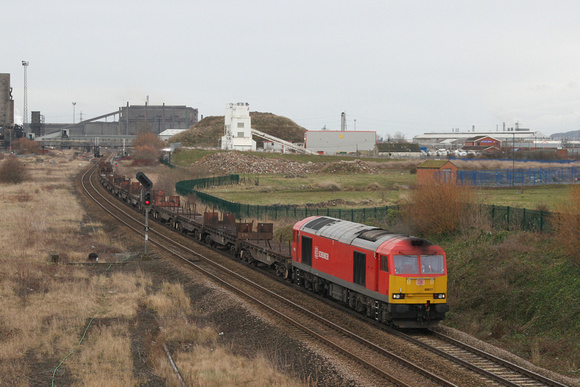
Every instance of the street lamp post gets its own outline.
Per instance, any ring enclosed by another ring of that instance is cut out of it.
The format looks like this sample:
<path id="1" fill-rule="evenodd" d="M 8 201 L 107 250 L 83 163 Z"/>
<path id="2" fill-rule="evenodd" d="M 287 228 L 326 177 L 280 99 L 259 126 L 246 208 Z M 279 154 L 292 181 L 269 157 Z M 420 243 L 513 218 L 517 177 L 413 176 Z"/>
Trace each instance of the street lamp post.
<path id="1" fill-rule="evenodd" d="M 28 115 L 27 108 L 28 110 L 27 103 L 27 68 L 30 62 L 26 61 L 22 61 L 22 65 L 24 69 L 24 97 L 23 118 L 23 127 L 25 127 L 27 122 L 27 113 Z"/>

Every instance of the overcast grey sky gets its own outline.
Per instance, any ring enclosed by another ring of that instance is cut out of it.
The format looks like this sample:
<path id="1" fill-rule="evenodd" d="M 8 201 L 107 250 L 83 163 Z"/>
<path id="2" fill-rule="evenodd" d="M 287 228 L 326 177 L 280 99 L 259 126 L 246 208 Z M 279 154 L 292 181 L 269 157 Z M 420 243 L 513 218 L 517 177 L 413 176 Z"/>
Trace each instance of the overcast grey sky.
<path id="1" fill-rule="evenodd" d="M 424 132 L 449 131 L 453 128 L 491 130 L 516 124 L 548 134 L 580 129 L 580 1 L 488 0 L 473 1 L 309 0 L 278 1 L 174 0 L 153 1 L 101 0 L 92 2 L 75 0 L 1 1 L 0 72 L 10 73 L 17 115 L 23 111 L 23 60 L 28 61 L 28 111 L 41 111 L 47 122 L 72 122 L 72 102 L 76 102 L 76 121 L 108 113 L 126 104 L 143 105 L 149 95 L 149 104 L 187 105 L 198 109 L 201 116 L 223 115 L 227 102 L 249 102 L 251 111 L 268 112 L 288 117 L 309 130 L 340 130 L 340 112 L 346 112 L 348 130 L 376 130 L 379 135 L 402 133 L 409 139 Z"/>

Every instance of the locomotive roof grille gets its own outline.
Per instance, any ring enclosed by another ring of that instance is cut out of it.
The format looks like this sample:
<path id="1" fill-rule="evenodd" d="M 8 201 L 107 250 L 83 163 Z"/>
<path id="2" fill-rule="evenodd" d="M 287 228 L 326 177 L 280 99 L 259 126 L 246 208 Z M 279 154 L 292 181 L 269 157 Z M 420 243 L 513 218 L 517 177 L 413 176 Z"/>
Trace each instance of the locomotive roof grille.
<path id="1" fill-rule="evenodd" d="M 383 237 L 387 235 L 394 235 L 394 233 L 390 231 L 378 228 L 376 229 L 366 230 L 359 233 L 358 238 L 370 241 L 375 242 Z"/>
<path id="2" fill-rule="evenodd" d="M 337 222 L 337 219 L 330 218 L 326 217 L 322 217 L 313 220 L 304 225 L 307 227 L 314 230 L 319 230 L 323 227 L 330 224 Z"/>

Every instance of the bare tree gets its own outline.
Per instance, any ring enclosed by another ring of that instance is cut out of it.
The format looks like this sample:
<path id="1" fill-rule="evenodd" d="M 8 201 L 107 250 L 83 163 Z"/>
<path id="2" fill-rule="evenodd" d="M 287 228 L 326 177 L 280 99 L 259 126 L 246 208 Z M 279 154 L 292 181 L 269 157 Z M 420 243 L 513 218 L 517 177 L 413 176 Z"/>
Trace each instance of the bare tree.
<path id="1" fill-rule="evenodd" d="M 397 131 L 392 138 L 392 141 L 398 143 L 406 142 L 406 139 L 405 134 L 400 131 Z"/>

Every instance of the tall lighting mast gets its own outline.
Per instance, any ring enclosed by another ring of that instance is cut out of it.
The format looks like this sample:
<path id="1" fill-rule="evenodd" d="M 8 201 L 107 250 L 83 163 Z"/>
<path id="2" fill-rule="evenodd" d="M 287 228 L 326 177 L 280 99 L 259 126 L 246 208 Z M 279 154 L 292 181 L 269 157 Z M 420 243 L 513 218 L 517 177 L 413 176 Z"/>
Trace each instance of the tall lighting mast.
<path id="1" fill-rule="evenodd" d="M 22 65 L 24 68 L 24 101 L 23 122 L 23 127 L 26 125 L 27 121 L 28 108 L 27 105 L 27 68 L 30 62 L 26 61 L 22 61 Z"/>

